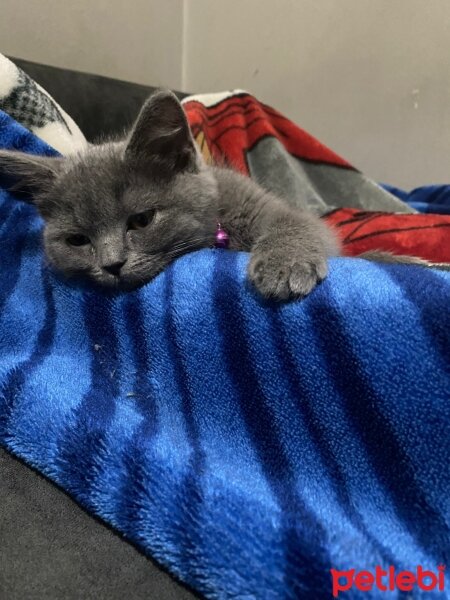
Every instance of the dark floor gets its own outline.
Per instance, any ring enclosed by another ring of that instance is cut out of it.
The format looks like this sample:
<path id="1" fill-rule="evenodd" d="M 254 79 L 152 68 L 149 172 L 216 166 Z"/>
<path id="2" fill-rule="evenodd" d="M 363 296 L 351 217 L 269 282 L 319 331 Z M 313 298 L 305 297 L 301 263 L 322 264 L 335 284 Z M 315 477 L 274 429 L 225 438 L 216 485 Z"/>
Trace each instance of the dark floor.
<path id="1" fill-rule="evenodd" d="M 65 494 L 45 479 L 0 448 L 0 600 L 7 600 L 120 600 L 126 599 L 185 600 L 196 598 L 192 594 L 116 534 L 87 514 Z"/>

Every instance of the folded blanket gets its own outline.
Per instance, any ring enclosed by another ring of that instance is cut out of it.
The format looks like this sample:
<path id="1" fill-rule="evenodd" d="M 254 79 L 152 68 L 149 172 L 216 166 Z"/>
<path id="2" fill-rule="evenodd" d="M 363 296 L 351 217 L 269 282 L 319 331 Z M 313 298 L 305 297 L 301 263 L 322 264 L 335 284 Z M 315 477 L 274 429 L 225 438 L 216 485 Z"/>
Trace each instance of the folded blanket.
<path id="1" fill-rule="evenodd" d="M 45 266 L 40 245 L 41 221 L 32 207 L 21 203 L 3 188 L 0 180 L 0 443 L 60 485 L 93 514 L 102 518 L 195 589 L 209 598 L 332 598 L 332 570 L 372 570 L 377 566 L 416 571 L 418 565 L 433 572 L 450 558 L 450 310 L 450 273 L 414 267 L 376 264 L 350 258 L 332 259 L 329 278 L 304 301 L 279 306 L 261 301 L 245 283 L 246 254 L 210 249 L 183 257 L 147 286 L 133 293 L 114 295 L 70 286 Z M 0 115 L 0 144 L 42 154 L 52 150 L 6 115 Z M 340 598 L 406 598 L 401 591 L 361 593 L 354 586 Z M 441 598 L 449 595 L 421 591 L 416 585 L 413 598 Z"/>
<path id="2" fill-rule="evenodd" d="M 346 161 L 274 109 L 262 103 L 246 92 L 239 90 L 232 92 L 191 96 L 184 99 L 183 104 L 195 138 L 207 160 L 225 161 L 255 179 L 266 188 L 300 208 L 313 210 L 322 215 L 337 207 L 350 207 L 360 209 L 410 213 L 415 211 L 362 174 Z"/>
<path id="3" fill-rule="evenodd" d="M 345 255 L 355 255 L 372 250 L 382 250 L 402 254 L 418 256 L 433 262 L 450 262 L 450 216 L 418 215 L 412 205 L 406 202 L 408 195 L 392 187 L 393 195 L 358 171 L 347 162 L 278 112 L 244 91 L 187 97 L 183 102 L 194 136 L 207 161 L 225 161 L 255 179 L 262 185 L 301 209 L 311 210 L 323 216 L 334 226 L 343 243 Z"/>

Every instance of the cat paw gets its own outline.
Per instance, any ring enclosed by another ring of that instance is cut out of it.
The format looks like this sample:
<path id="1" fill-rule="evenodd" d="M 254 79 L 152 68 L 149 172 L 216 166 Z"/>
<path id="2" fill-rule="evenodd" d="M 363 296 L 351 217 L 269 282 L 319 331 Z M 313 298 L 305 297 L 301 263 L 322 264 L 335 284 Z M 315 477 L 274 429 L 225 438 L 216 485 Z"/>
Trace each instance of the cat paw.
<path id="1" fill-rule="evenodd" d="M 252 253 L 248 268 L 248 277 L 252 283 L 263 297 L 280 301 L 305 297 L 327 276 L 327 262 L 325 252 L 318 250 L 305 252 L 304 248 L 293 249 L 279 248 L 258 249 Z"/>

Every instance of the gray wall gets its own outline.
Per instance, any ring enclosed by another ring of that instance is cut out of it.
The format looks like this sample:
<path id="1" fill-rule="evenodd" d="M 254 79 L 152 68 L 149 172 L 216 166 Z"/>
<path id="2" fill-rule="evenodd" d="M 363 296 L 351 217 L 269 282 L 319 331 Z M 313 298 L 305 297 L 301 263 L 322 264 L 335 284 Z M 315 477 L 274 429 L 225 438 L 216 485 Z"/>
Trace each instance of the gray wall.
<path id="1" fill-rule="evenodd" d="M 0 52 L 34 61 L 123 79 L 141 83 L 179 87 L 181 83 L 181 69 L 183 14 L 183 0 L 0 0 Z"/>
<path id="2" fill-rule="evenodd" d="M 450 181 L 450 2 L 446 0 L 213 0 L 50 0 L 2 0 L 2 20 L 0 24 L 0 51 L 34 60 L 156 85 L 165 85 L 197 92 L 244 88 L 277 107 L 373 178 L 406 187 L 428 183 Z"/>
<path id="3" fill-rule="evenodd" d="M 207 0 L 190 0 L 187 15 L 187 36 L 185 40 L 185 82 L 191 90 L 204 91 L 241 87 L 249 90 L 286 113 L 318 138 L 375 179 L 407 187 L 432 182 L 450 182 L 450 1 L 443 0 L 249 0 L 218 2 Z"/>

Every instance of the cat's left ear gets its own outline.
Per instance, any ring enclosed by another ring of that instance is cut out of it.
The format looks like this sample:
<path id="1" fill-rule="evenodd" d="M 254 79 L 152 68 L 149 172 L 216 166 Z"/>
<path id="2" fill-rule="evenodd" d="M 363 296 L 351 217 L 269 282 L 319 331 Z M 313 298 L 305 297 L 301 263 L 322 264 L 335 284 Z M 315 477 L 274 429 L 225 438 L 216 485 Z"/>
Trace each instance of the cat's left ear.
<path id="1" fill-rule="evenodd" d="M 39 195 L 51 188 L 55 182 L 62 168 L 64 159 L 61 157 L 50 157 L 34 155 L 15 151 L 0 150 L 0 177 L 6 175 L 6 187 L 12 191 L 25 194 L 20 196 L 22 200 L 32 203 L 38 203 Z"/>
<path id="2" fill-rule="evenodd" d="M 200 160 L 183 108 L 175 95 L 169 91 L 160 91 L 153 94 L 145 103 L 133 127 L 126 146 L 125 158 L 146 171 L 155 175 L 166 176 L 183 171 L 198 172 Z"/>

